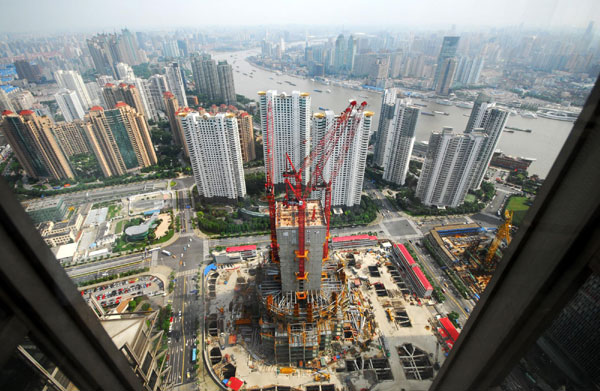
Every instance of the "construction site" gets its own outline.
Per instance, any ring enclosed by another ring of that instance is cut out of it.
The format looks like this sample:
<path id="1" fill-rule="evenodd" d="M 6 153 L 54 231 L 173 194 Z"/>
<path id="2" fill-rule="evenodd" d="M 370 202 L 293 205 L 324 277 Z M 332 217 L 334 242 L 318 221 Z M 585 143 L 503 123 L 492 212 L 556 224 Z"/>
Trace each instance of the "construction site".
<path id="1" fill-rule="evenodd" d="M 265 133 L 266 196 L 269 204 L 270 248 L 251 261 L 211 269 L 205 277 L 208 291 L 206 302 L 205 357 L 215 378 L 227 386 L 244 384 L 249 390 L 295 390 L 320 391 L 382 389 L 428 389 L 434 369 L 444 358 L 432 326 L 432 314 L 425 304 L 429 297 L 419 297 L 398 261 L 393 257 L 390 247 L 373 243 L 367 248 L 330 251 L 331 187 L 361 120 L 348 121 L 350 117 L 361 118 L 366 103 L 351 102 L 348 108 L 337 117 L 317 146 L 299 166 L 295 166 L 287 155 L 288 166 L 284 172 L 285 194 L 276 197 L 273 183 L 272 128 L 272 108 L 269 103 Z"/>
<path id="2" fill-rule="evenodd" d="M 501 257 L 500 250 L 511 242 L 510 232 L 512 220 L 512 212 L 506 211 L 504 217 L 504 222 L 496 229 L 486 229 L 477 224 L 465 224 L 449 225 L 434 227 L 425 238 L 425 245 L 460 293 L 466 298 L 472 298 L 478 300 L 489 282 Z"/>

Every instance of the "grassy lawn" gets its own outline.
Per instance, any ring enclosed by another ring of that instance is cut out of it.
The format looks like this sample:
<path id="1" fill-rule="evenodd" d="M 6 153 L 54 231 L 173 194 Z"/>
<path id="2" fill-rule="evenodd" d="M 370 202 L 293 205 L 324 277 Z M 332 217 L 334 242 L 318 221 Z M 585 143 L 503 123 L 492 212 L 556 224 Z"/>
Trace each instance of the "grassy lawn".
<path id="1" fill-rule="evenodd" d="M 467 202 L 472 203 L 476 201 L 476 199 L 475 195 L 471 194 L 467 194 L 464 201 Z"/>
<path id="2" fill-rule="evenodd" d="M 117 223 L 115 231 L 115 234 L 120 234 L 123 230 L 123 226 L 126 221 L 127 220 L 122 220 Z"/>
<path id="3" fill-rule="evenodd" d="M 122 207 L 121 205 L 110 205 L 108 210 L 107 219 L 109 220 L 117 216 L 120 211 L 121 211 Z"/>
<path id="4" fill-rule="evenodd" d="M 529 203 L 531 203 L 527 197 L 522 197 L 512 196 L 506 206 L 506 210 L 511 210 L 514 212 L 513 217 L 513 225 L 520 226 L 525 216 L 527 211 L 530 207 Z"/>

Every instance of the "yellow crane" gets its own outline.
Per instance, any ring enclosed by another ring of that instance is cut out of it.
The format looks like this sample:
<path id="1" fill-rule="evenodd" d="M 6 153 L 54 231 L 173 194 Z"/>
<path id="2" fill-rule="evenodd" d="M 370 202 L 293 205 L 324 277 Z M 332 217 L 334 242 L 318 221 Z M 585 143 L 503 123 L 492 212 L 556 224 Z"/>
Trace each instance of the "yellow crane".
<path id="1" fill-rule="evenodd" d="M 511 239 L 510 234 L 510 229 L 513 215 L 513 211 L 509 210 L 505 210 L 504 216 L 505 220 L 503 224 L 499 226 L 495 237 L 489 247 L 485 261 L 485 269 L 489 270 L 493 268 L 493 261 L 497 251 L 503 239 L 506 241 L 507 245 L 510 244 Z"/>

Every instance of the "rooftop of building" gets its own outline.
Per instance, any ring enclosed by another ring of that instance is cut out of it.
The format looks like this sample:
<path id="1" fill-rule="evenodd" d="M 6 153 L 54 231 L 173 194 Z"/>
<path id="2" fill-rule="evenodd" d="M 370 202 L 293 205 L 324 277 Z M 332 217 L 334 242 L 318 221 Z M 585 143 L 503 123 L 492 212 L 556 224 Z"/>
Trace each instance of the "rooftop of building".
<path id="1" fill-rule="evenodd" d="M 298 224 L 298 205 L 286 205 L 282 202 L 278 202 L 276 206 L 276 227 L 296 227 Z M 325 226 L 325 221 L 320 201 L 316 200 L 308 200 L 306 207 L 306 226 Z"/>
<path id="2" fill-rule="evenodd" d="M 49 199 L 42 199 L 38 200 L 28 203 L 25 209 L 27 212 L 39 210 L 43 209 L 56 207 L 63 203 L 63 199 L 61 198 L 53 198 Z"/>

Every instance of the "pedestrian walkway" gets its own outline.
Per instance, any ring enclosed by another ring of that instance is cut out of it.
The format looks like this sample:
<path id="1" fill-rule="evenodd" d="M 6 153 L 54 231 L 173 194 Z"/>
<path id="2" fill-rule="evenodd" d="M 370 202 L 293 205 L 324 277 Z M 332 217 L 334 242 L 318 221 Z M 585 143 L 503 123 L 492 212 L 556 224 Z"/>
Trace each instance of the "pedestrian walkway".
<path id="1" fill-rule="evenodd" d="M 176 277 L 188 276 L 192 275 L 196 275 L 198 272 L 198 270 L 196 269 L 191 269 L 189 270 L 183 271 L 176 273 Z"/>

